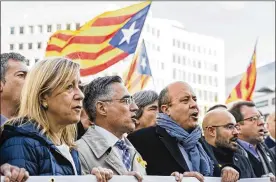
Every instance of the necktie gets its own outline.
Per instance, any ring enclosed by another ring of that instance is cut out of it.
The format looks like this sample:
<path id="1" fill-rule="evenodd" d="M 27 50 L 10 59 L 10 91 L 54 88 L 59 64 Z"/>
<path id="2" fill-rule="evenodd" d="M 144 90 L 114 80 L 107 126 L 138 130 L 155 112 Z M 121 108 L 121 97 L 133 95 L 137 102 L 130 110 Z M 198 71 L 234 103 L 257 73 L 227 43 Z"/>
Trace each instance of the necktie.
<path id="1" fill-rule="evenodd" d="M 123 140 L 118 140 L 115 145 L 121 150 L 123 151 L 123 156 L 122 154 L 123 162 L 125 165 L 128 171 L 130 170 L 131 166 L 130 162 L 131 164 L 130 154 L 129 150 L 127 146 Z"/>

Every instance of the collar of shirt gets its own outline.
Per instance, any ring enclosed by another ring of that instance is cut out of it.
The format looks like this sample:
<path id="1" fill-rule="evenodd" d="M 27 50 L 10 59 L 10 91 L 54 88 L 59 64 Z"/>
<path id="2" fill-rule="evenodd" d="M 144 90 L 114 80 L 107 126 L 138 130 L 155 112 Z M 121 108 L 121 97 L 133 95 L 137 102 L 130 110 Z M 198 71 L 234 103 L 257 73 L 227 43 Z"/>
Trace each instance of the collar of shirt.
<path id="1" fill-rule="evenodd" d="M 238 139 L 239 144 L 246 150 L 249 152 L 258 159 L 259 159 L 259 156 L 256 150 L 253 145 L 245 141 Z"/>
<path id="2" fill-rule="evenodd" d="M 115 135 L 103 128 L 99 126 L 95 125 L 95 130 L 101 134 L 107 141 L 109 146 L 114 146 L 117 141 L 119 140 Z"/>
<path id="3" fill-rule="evenodd" d="M 5 115 L 0 114 L 0 126 L 4 125 L 4 123 L 9 119 L 4 116 Z"/>

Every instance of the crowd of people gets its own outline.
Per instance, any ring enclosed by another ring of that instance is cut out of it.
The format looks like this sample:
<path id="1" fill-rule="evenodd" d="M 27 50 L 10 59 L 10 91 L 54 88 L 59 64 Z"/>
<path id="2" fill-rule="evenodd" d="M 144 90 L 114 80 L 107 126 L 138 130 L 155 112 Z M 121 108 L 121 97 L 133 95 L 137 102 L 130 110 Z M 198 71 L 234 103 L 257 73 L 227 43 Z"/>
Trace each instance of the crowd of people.
<path id="1" fill-rule="evenodd" d="M 0 157 L 1 175 L 5 176 L 6 181 L 25 181 L 31 176 L 84 175 L 95 175 L 98 181 L 105 182 L 111 179 L 115 175 L 128 175 L 135 176 L 138 181 L 143 181 L 144 175 L 174 176 L 176 181 L 180 181 L 185 177 L 194 177 L 203 182 L 205 177 L 220 177 L 225 182 L 234 182 L 242 178 L 254 178 L 269 177 L 271 181 L 275 181 L 275 166 L 276 162 L 275 145 L 275 112 L 271 113 L 266 121 L 261 113 L 252 101 L 238 101 L 229 106 L 221 104 L 210 107 L 203 119 L 202 126 L 199 125 L 199 109 L 197 105 L 197 98 L 190 84 L 183 81 L 173 82 L 166 86 L 159 94 L 154 91 L 148 90 L 141 91 L 131 95 L 119 76 L 109 76 L 99 77 L 84 86 L 80 78 L 80 65 L 67 58 L 61 57 L 49 58 L 39 61 L 29 70 L 26 65 L 26 58 L 20 54 L 11 52 L 1 54 L 1 118 Z"/>

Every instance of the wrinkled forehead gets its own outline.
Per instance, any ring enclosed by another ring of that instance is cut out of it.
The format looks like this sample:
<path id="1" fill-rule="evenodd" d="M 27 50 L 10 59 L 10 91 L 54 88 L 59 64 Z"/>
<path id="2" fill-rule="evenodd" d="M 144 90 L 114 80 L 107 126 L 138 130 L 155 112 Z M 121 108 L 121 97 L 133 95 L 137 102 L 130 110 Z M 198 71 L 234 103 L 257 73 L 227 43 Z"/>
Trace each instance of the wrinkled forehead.
<path id="1" fill-rule="evenodd" d="M 114 83 L 112 83 L 110 92 L 111 92 L 113 98 L 119 99 L 125 96 L 130 96 L 130 94 L 127 89 L 123 84 L 124 83 L 120 83 L 116 82 Z"/>
<path id="2" fill-rule="evenodd" d="M 210 125 L 224 125 L 232 123 L 230 124 L 236 124 L 236 121 L 233 115 L 229 112 L 225 110 L 218 110 L 208 113 L 210 114 L 209 117 L 211 118 L 210 121 Z"/>
<path id="3" fill-rule="evenodd" d="M 8 63 L 7 71 L 12 71 L 16 72 L 19 71 L 28 72 L 28 68 L 26 64 L 25 62 L 24 64 L 24 62 L 11 59 L 10 60 L 9 58 Z"/>
<path id="4" fill-rule="evenodd" d="M 173 84 L 172 84 L 168 86 L 168 91 L 171 98 L 185 96 L 195 96 L 195 95 L 194 91 L 190 85 L 184 82 L 178 82 Z"/>
<path id="5" fill-rule="evenodd" d="M 244 118 L 252 117 L 253 116 L 260 115 L 260 113 L 257 109 L 256 107 L 244 106 L 242 106 L 241 109 L 241 114 L 242 114 Z"/>

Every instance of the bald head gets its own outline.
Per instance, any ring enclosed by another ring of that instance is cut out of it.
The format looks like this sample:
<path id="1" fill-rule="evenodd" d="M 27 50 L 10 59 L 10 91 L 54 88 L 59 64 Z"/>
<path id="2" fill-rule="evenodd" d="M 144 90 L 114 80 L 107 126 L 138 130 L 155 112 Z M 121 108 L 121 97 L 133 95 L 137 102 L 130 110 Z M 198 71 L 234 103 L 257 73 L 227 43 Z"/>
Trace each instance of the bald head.
<path id="1" fill-rule="evenodd" d="M 216 126 L 223 125 L 229 123 L 229 121 L 234 122 L 235 125 L 236 123 L 234 116 L 231 113 L 226 110 L 213 110 L 209 112 L 208 112 L 203 119 L 202 127 L 205 128 L 209 126 Z"/>
<path id="2" fill-rule="evenodd" d="M 236 121 L 234 117 L 231 113 L 226 110 L 213 110 L 208 113 L 205 116 L 203 120 L 202 126 L 204 131 L 205 138 L 208 143 L 214 147 L 225 148 L 235 151 L 237 149 L 237 145 L 236 141 L 238 136 L 238 131 L 239 130 L 235 129 L 236 125 Z"/>
<path id="3" fill-rule="evenodd" d="M 267 120 L 268 126 L 268 130 L 271 136 L 271 137 L 276 138 L 275 129 L 275 112 L 273 112 L 268 116 Z"/>

